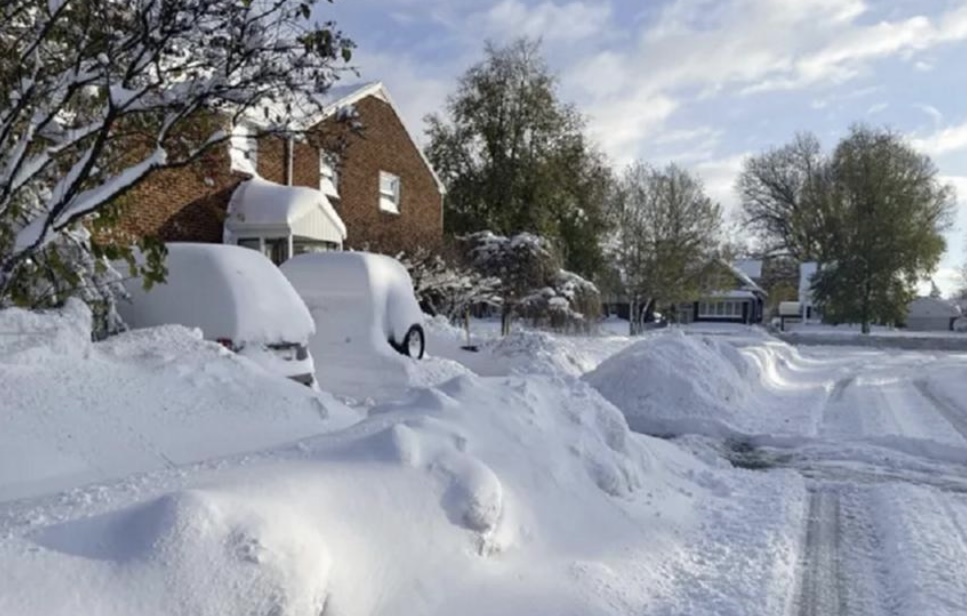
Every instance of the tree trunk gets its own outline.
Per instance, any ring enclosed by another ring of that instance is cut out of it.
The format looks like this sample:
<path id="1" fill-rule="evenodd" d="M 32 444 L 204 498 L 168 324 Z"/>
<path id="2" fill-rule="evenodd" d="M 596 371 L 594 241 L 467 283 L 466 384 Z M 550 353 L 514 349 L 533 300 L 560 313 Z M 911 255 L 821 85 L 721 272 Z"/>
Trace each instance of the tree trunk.
<path id="1" fill-rule="evenodd" d="M 861 332 L 864 334 L 870 334 L 870 288 L 871 284 L 868 278 L 864 283 L 863 294 L 861 308 Z"/>
<path id="2" fill-rule="evenodd" d="M 638 333 L 636 316 L 638 303 L 637 296 L 633 296 L 630 301 L 629 306 L 628 318 L 629 322 L 629 335 L 634 337 Z"/>

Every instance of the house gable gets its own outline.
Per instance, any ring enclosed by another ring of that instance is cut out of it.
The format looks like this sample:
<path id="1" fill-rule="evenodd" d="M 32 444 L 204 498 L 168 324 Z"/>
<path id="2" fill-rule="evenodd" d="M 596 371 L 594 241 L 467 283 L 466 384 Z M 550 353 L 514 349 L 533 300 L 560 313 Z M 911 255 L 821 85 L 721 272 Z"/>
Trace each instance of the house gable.
<path id="1" fill-rule="evenodd" d="M 339 169 L 339 198 L 336 208 L 349 230 L 345 243 L 348 247 L 392 254 L 405 251 L 410 252 L 422 247 L 435 250 L 441 242 L 443 233 L 443 198 L 442 185 L 403 123 L 395 107 L 379 93 L 385 90 L 379 89 L 351 103 L 363 127 L 361 134 L 352 133 L 343 127 L 346 144 Z M 380 172 L 396 175 L 399 179 L 399 213 L 389 212 L 380 208 Z M 338 114 L 333 113 L 316 126 L 317 130 L 330 133 L 340 130 Z M 299 177 L 298 181 L 310 181 L 312 186 L 319 187 L 318 150 L 313 159 L 316 169 Z"/>

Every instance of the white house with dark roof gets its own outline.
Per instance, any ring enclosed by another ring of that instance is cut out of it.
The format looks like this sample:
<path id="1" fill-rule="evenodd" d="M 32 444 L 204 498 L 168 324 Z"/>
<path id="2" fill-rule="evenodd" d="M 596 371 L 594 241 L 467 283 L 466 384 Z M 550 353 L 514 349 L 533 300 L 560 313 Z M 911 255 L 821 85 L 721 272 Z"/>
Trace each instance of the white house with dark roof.
<path id="1" fill-rule="evenodd" d="M 763 319 L 765 300 L 768 294 L 758 283 L 762 270 L 762 261 L 747 259 L 732 263 L 722 262 L 727 274 L 725 278 L 733 284 L 714 292 L 697 301 L 679 308 L 690 316 L 689 320 L 695 322 L 728 322 L 750 324 L 761 323 Z"/>

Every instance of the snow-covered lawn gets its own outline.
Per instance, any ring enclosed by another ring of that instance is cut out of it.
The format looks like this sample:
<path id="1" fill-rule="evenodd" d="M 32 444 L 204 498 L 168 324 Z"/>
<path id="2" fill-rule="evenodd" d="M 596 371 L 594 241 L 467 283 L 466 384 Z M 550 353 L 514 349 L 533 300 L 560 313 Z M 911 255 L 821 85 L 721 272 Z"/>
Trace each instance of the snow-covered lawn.
<path id="1" fill-rule="evenodd" d="M 0 312 L 0 515 L 0 614 L 203 614 L 342 615 L 383 614 L 961 614 L 967 606 L 965 389 L 966 354 L 790 347 L 756 330 L 656 331 L 634 340 L 615 330 L 590 338 L 521 330 L 501 340 L 492 327 L 474 322 L 476 352 L 465 351 L 461 330 L 428 321 L 427 360 L 407 363 L 404 382 L 376 397 L 365 387 L 341 400 L 287 382 L 181 328 L 146 330 L 100 343 L 87 343 L 83 311 L 74 307 L 58 317 Z"/>

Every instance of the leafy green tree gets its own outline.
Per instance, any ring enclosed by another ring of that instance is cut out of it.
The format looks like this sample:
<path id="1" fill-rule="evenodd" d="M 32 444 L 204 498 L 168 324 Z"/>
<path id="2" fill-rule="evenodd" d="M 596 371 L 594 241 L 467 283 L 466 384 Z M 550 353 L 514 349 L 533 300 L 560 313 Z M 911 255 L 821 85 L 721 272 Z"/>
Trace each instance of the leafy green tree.
<path id="1" fill-rule="evenodd" d="M 602 266 L 598 239 L 604 228 L 603 201 L 611 176 L 603 157 L 592 148 L 583 133 L 584 121 L 574 108 L 559 101 L 554 77 L 541 57 L 539 43 L 522 38 L 503 48 L 487 43 L 484 60 L 470 68 L 460 79 L 456 93 L 448 98 L 445 114 L 426 117 L 429 144 L 425 152 L 448 188 L 445 219 L 448 233 L 463 234 L 487 229 L 506 236 L 528 231 L 555 242 L 567 268 L 589 277 Z"/>
<path id="2" fill-rule="evenodd" d="M 929 157 L 916 151 L 900 136 L 888 130 L 856 125 L 838 145 L 830 162 L 830 234 L 825 263 L 814 281 L 814 296 L 825 317 L 835 322 L 858 322 L 866 334 L 872 322 L 893 323 L 902 321 L 919 281 L 934 270 L 946 247 L 942 232 L 950 226 L 954 198 L 953 188 L 939 181 L 936 169 Z"/>
<path id="3" fill-rule="evenodd" d="M 687 171 L 675 165 L 658 170 L 638 162 L 628 168 L 620 180 L 611 208 L 615 231 L 608 244 L 608 249 L 615 265 L 623 294 L 629 298 L 632 310 L 631 333 L 636 333 L 637 316 L 641 312 L 648 317 L 656 306 L 668 306 L 696 299 L 718 281 L 716 273 L 721 258 L 722 208 L 705 194 L 701 181 Z"/>

